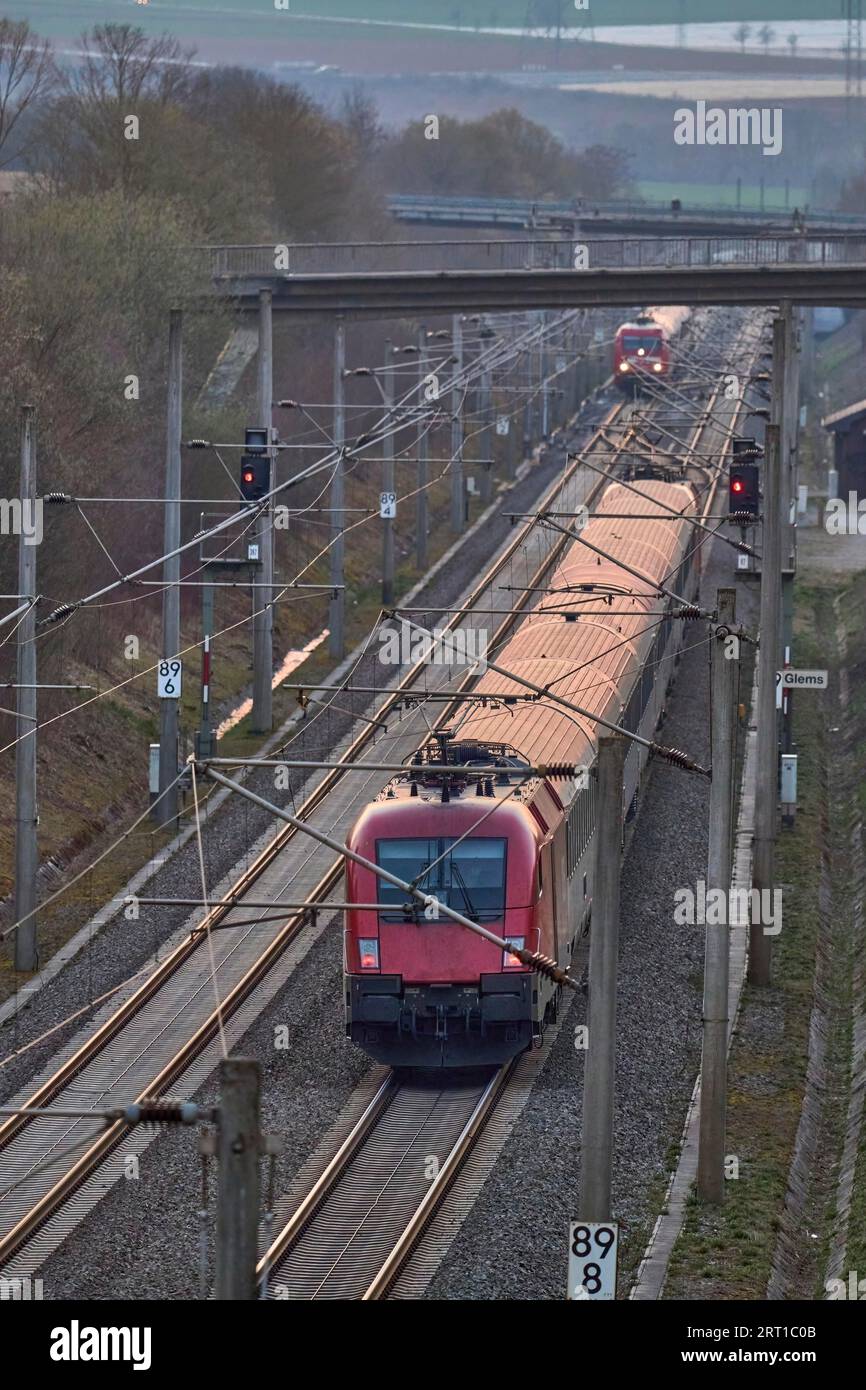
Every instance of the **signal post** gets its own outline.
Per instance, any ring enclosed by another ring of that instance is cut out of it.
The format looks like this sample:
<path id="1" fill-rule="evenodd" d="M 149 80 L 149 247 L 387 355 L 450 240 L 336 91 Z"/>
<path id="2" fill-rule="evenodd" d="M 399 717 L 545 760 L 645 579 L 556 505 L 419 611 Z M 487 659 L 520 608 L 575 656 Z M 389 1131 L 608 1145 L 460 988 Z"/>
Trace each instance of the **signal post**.
<path id="1" fill-rule="evenodd" d="M 270 732 L 273 722 L 272 682 L 273 678 L 273 507 L 269 502 L 257 520 L 256 535 L 265 588 L 255 593 L 253 608 L 253 705 L 251 721 L 252 731 L 260 733 Z M 273 455 L 271 448 L 271 430 L 273 387 L 272 302 L 271 291 L 262 290 L 259 301 L 258 414 L 265 431 L 264 443 L 269 466 Z"/>
<path id="2" fill-rule="evenodd" d="M 181 441 L 182 419 L 182 311 L 175 309 L 170 312 L 168 382 L 163 574 L 162 651 L 164 661 L 176 660 L 180 642 L 180 556 L 177 552 L 181 542 Z M 169 696 L 160 699 L 159 798 L 155 810 L 157 822 L 166 827 L 176 820 L 178 812 L 178 698 Z"/>
<path id="3" fill-rule="evenodd" d="M 588 1029 L 582 1120 L 582 1149 L 579 1214 L 582 1221 L 610 1221 L 613 1147 L 613 1113 L 616 1041 L 616 994 L 619 932 L 623 786 L 626 740 L 620 735 L 600 735 L 598 742 L 598 807 L 596 827 L 597 859 L 592 929 L 590 937 Z"/>

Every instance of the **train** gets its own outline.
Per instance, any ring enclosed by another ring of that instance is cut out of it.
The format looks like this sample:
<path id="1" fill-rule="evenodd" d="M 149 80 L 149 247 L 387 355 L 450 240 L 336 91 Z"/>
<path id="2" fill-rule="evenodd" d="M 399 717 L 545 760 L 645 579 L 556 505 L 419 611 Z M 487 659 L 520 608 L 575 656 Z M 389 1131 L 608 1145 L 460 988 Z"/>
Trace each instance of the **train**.
<path id="1" fill-rule="evenodd" d="M 548 689 L 585 711 L 584 717 L 543 696 L 527 700 L 527 688 L 490 669 L 480 676 L 472 693 L 492 695 L 488 706 L 478 702 L 425 740 L 410 764 L 425 771 L 396 775 L 361 812 L 346 841 L 352 851 L 491 930 L 507 943 L 505 951 L 452 919 L 427 920 L 422 904 L 354 860 L 346 863 L 346 909 L 344 949 L 345 1016 L 347 1037 L 374 1059 L 394 1067 L 444 1068 L 502 1063 L 540 1042 L 559 1008 L 562 986 L 519 960 L 514 950 L 539 951 L 567 970 L 592 919 L 598 717 L 651 739 L 661 719 L 681 648 L 683 623 L 670 616 L 676 601 L 659 599 L 657 580 L 691 603 L 697 594 L 699 563 L 688 520 L 698 509 L 692 483 L 670 474 L 608 484 L 580 535 L 612 560 L 576 541 L 567 543 L 544 597 L 497 654 L 497 666 Z M 648 751 L 632 741 L 624 763 L 623 824 L 634 814 Z M 525 774 L 523 769 L 558 764 L 580 769 L 569 781 Z M 647 578 L 636 580 L 616 564 L 619 558 Z M 496 769 L 495 774 L 473 775 L 471 768 Z"/>
<path id="2" fill-rule="evenodd" d="M 651 380 L 665 380 L 670 372 L 671 353 L 668 332 L 664 323 L 649 315 L 641 315 L 635 321 L 621 325 L 615 336 L 613 358 L 614 378 L 619 388 L 633 394 L 637 392 Z"/>

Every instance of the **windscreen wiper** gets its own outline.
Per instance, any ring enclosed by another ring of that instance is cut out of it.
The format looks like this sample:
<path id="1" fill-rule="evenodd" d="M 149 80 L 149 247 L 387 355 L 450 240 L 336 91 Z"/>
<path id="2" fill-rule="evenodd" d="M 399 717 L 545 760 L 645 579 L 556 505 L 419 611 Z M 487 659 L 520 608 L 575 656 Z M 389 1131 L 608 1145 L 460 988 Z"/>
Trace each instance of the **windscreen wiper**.
<path id="1" fill-rule="evenodd" d="M 456 862 L 452 858 L 451 863 L 451 868 L 452 876 L 456 878 L 459 887 L 463 895 L 466 906 L 468 916 L 477 921 L 479 919 L 479 915 L 473 904 L 469 895 L 468 889 L 460 869 Z"/>

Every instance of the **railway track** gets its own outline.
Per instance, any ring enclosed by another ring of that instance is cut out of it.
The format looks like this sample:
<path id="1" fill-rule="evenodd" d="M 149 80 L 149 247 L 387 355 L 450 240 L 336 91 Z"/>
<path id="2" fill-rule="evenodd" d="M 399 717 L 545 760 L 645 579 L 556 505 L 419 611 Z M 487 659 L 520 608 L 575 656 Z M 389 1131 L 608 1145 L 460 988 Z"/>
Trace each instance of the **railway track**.
<path id="1" fill-rule="evenodd" d="M 514 1065 L 510 1064 L 474 1078 L 405 1080 L 390 1072 L 333 1159 L 258 1264 L 259 1281 L 266 1279 L 271 1298 L 372 1300 L 384 1298 L 446 1194 L 501 1095 Z"/>
<path id="2" fill-rule="evenodd" d="M 29 1259 L 26 1246 L 129 1131 L 123 1121 L 106 1127 L 100 1119 L 52 1117 L 51 1108 L 102 1108 L 170 1094 L 194 1059 L 217 1037 L 221 1025 L 235 1012 L 305 927 L 310 916 L 306 910 L 287 910 L 285 923 L 231 928 L 232 920 L 265 915 L 243 906 L 251 892 L 269 901 L 316 902 L 327 896 L 342 876 L 342 863 L 329 851 L 316 847 L 291 827 L 285 827 L 237 880 L 229 896 L 237 906 L 213 908 L 199 927 L 221 928 L 212 938 L 221 1003 L 219 1012 L 214 1006 L 212 977 L 204 929 L 186 938 L 59 1068 L 21 1102 L 28 1109 L 46 1109 L 46 1116 L 15 1116 L 0 1126 L 0 1187 L 16 1186 L 0 1198 L 0 1271 L 27 1272 L 45 1258 L 44 1242 L 38 1242 Z M 498 609 L 503 614 L 491 640 L 500 641 L 512 625 L 513 589 L 531 591 L 555 561 L 565 541 L 542 534 L 528 521 L 486 571 L 466 601 L 465 608 Z M 343 838 L 360 808 L 388 777 L 330 772 L 319 781 L 298 810 L 299 817 Z M 417 708 L 386 734 L 368 721 L 342 757 L 354 761 L 374 742 L 383 761 L 402 761 L 422 742 L 429 726 Z M 574 462 L 546 492 L 541 505 L 572 508 L 595 497 L 604 484 Z M 417 664 L 373 712 L 380 725 L 408 693 L 449 688 L 449 668 Z M 587 447 L 608 453 L 601 434 L 629 407 L 621 402 L 611 409 Z M 450 630 L 485 624 L 465 615 L 445 624 Z M 452 706 L 445 705 L 438 719 L 446 720 Z M 500 582 L 507 582 L 506 596 L 496 590 Z"/>
<path id="3" fill-rule="evenodd" d="M 435 1214 L 446 1200 L 453 1181 L 508 1086 L 514 1063 L 492 1072 L 474 1086 L 448 1085 L 438 1081 L 409 1084 L 390 1072 L 344 1142 L 261 1257 L 257 1273 L 271 1297 L 297 1299 L 385 1299 Z M 739 403 L 722 405 L 721 382 L 711 393 L 705 409 L 697 409 L 689 452 L 707 454 L 722 447 L 741 414 Z M 703 519 L 712 513 L 718 486 L 718 473 L 713 474 L 704 490 Z M 426 1166 L 431 1155 L 438 1160 L 434 1177 Z M 756 357 L 757 341 L 751 348 L 750 371 Z"/>
<path id="4" fill-rule="evenodd" d="M 237 1011 L 308 924 L 309 910 L 287 910 L 285 922 L 249 926 L 249 918 L 264 915 L 243 904 L 252 893 L 277 907 L 281 901 L 313 903 L 327 897 L 342 877 L 342 860 L 287 826 L 241 874 L 229 896 L 233 906 L 212 909 L 203 925 L 221 928 L 211 938 L 221 1005 L 214 1007 L 212 974 L 203 930 L 185 939 L 118 1008 L 39 1086 L 18 1103 L 46 1116 L 16 1116 L 0 1127 L 0 1273 L 11 1275 L 33 1272 L 102 1194 L 83 1197 L 80 1189 L 129 1132 L 123 1121 L 106 1126 L 97 1116 L 72 1119 L 51 1111 L 101 1109 L 179 1092 L 192 1063 L 216 1040 L 220 1026 Z M 516 620 L 511 610 L 530 600 L 568 541 L 529 522 L 488 568 L 465 603 L 466 610 L 445 625 L 450 629 L 487 627 L 491 610 L 501 615 L 487 641 L 491 647 L 503 640 Z M 374 712 L 379 725 L 392 716 L 387 732 L 366 722 L 341 759 L 352 762 L 375 742 L 377 761 L 403 762 L 425 738 L 429 725 L 418 707 L 394 721 L 395 709 L 408 693 L 455 690 L 448 668 L 418 663 L 390 692 Z M 387 774 L 335 772 L 322 776 L 297 812 L 298 817 L 343 840 L 358 811 L 388 781 Z M 538 508 L 573 511 L 582 503 L 590 506 L 607 482 L 574 461 L 539 501 Z M 626 420 L 635 407 L 622 402 L 613 408 L 582 452 L 614 476 L 626 449 L 625 435 L 611 447 L 605 433 Z M 692 448 L 721 427 L 707 416 L 720 391 L 717 386 L 706 409 L 696 405 Z M 447 722 L 455 708 L 445 700 L 435 724 Z"/>

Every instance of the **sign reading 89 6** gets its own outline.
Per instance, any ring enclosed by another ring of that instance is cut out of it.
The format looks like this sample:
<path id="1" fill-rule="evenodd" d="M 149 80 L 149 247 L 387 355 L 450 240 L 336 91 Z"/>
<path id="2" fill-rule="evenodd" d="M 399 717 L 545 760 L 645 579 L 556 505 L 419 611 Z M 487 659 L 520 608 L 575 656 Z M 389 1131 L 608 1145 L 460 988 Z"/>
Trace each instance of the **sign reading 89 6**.
<path id="1" fill-rule="evenodd" d="M 182 662 L 178 659 L 160 661 L 158 668 L 158 698 L 170 698 L 179 699 L 182 691 Z"/>

